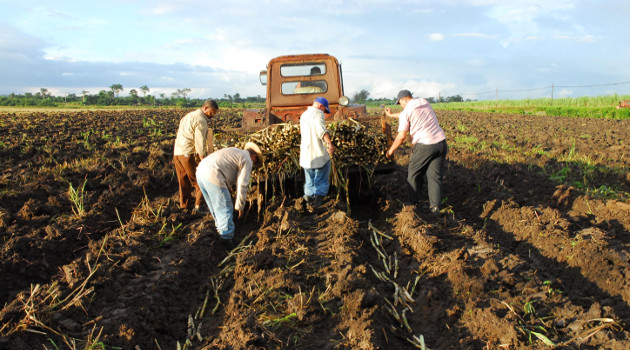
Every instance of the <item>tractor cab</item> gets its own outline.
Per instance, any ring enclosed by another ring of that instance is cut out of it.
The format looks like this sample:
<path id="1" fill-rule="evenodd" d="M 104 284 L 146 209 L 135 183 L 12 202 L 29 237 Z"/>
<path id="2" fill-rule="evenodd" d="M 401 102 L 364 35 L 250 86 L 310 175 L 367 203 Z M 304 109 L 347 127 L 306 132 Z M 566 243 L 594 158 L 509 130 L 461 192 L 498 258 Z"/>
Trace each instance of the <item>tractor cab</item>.
<path id="1" fill-rule="evenodd" d="M 367 111 L 365 105 L 349 105 L 349 99 L 344 95 L 341 66 L 335 57 L 327 54 L 308 54 L 304 55 L 297 55 L 281 56 L 273 59 L 267 64 L 267 69 L 260 72 L 259 76 L 261 84 L 266 86 L 266 109 L 249 109 L 244 111 L 242 125 L 243 129 L 259 129 L 273 124 L 289 122 L 298 123 L 300 115 L 312 104 L 316 97 L 325 97 L 329 102 L 330 114 L 326 115 L 326 121 L 349 119 L 347 118 L 359 119 L 367 117 Z"/>

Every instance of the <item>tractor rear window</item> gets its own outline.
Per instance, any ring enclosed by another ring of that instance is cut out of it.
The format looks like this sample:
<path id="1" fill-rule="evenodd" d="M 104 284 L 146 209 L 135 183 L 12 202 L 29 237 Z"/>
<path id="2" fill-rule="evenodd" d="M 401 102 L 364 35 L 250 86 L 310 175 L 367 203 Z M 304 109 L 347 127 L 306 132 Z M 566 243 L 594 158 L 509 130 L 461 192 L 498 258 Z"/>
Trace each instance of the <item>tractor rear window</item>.
<path id="1" fill-rule="evenodd" d="M 310 63 L 284 64 L 280 68 L 280 72 L 283 77 L 310 76 L 322 75 L 326 73 L 326 67 L 325 63 L 321 62 L 308 62 Z"/>
<path id="2" fill-rule="evenodd" d="M 283 95 L 307 94 L 318 93 L 323 93 L 327 91 L 327 84 L 325 80 L 312 80 L 308 81 L 298 81 L 286 82 L 282 84 L 282 91 Z"/>

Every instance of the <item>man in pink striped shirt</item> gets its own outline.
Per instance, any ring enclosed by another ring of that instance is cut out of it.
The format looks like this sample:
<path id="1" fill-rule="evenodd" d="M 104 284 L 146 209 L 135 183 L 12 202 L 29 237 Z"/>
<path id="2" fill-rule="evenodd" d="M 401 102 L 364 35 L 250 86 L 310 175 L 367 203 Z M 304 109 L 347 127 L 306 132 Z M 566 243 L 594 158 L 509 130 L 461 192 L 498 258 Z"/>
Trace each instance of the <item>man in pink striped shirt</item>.
<path id="1" fill-rule="evenodd" d="M 385 112 L 388 117 L 397 117 L 399 121 L 398 134 L 386 154 L 389 159 L 394 152 L 405 140 L 409 133 L 413 147 L 412 154 L 409 161 L 407 180 L 413 191 L 411 200 L 416 203 L 419 199 L 419 193 L 422 188 L 425 175 L 427 179 L 427 189 L 429 200 L 429 209 L 432 213 L 439 214 L 442 195 L 442 183 L 447 151 L 446 136 L 439 124 L 436 116 L 428 101 L 422 98 L 413 98 L 410 90 L 401 90 L 397 96 L 397 103 L 403 107 L 403 111 L 399 113 L 392 113 L 391 109 L 386 108 Z"/>

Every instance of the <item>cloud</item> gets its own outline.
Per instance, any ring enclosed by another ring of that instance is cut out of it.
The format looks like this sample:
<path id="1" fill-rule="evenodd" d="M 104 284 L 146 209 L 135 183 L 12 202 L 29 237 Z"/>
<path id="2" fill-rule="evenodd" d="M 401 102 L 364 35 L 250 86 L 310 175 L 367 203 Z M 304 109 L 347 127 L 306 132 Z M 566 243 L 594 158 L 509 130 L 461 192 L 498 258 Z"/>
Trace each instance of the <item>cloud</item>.
<path id="1" fill-rule="evenodd" d="M 12 57 L 15 59 L 19 59 L 28 58 L 34 56 L 38 56 L 43 54 L 43 48 L 44 42 L 40 39 L 34 36 L 25 33 L 19 30 L 14 27 L 0 24 L 0 55 L 7 58 Z M 12 66 L 2 65 L 1 68 L 10 67 Z M 17 64 L 17 61 L 12 62 Z"/>
<path id="2" fill-rule="evenodd" d="M 594 42 L 598 39 L 594 36 L 592 35 L 582 35 L 584 36 L 576 35 L 553 35 L 552 38 L 557 39 L 564 40 L 577 41 L 581 42 L 590 43 Z"/>
<path id="3" fill-rule="evenodd" d="M 430 33 L 432 34 L 428 34 L 428 39 L 431 41 L 443 41 L 444 39 L 444 34 L 440 33 Z"/>
<path id="4" fill-rule="evenodd" d="M 374 97 L 392 97 L 408 83 L 425 96 L 437 95 L 440 90 L 444 97 L 460 93 L 546 85 L 549 81 L 573 83 L 614 80 L 630 73 L 627 61 L 630 49 L 619 45 L 629 33 L 622 14 L 628 5 L 620 0 L 607 7 L 588 2 L 536 0 L 323 0 L 305 12 L 303 3 L 289 0 L 220 0 L 212 3 L 202 0 L 186 0 L 180 3 L 164 0 L 114 0 L 113 7 L 89 2 L 78 8 L 49 3 L 3 2 L 3 22 L 12 25 L 0 25 L 0 93 L 19 92 L 26 88 L 58 88 L 64 91 L 87 89 L 94 94 L 114 83 L 122 83 L 126 90 L 147 84 L 152 90 L 167 93 L 183 88 L 191 88 L 195 94 L 219 97 L 226 93 L 248 96 L 264 95 L 265 91 L 258 81 L 258 73 L 270 59 L 281 55 L 322 52 L 336 56 L 343 65 L 347 95 L 365 89 Z M 413 26 L 412 35 L 425 41 L 424 45 L 410 45 L 398 34 L 410 28 L 410 22 Z M 602 52 L 615 52 L 615 55 L 596 55 Z"/>
<path id="5" fill-rule="evenodd" d="M 415 9 L 411 12 L 413 13 L 422 14 L 427 14 L 435 12 L 433 9 Z"/>
<path id="6" fill-rule="evenodd" d="M 508 34 L 500 42 L 503 47 L 507 47 L 510 45 L 525 39 L 531 40 L 535 38 L 548 37 L 549 28 L 547 26 L 545 19 L 550 19 L 553 23 L 560 22 L 569 22 L 572 18 L 572 11 L 575 7 L 574 2 L 570 0 L 558 0 L 554 1 L 540 0 L 529 0 L 525 1 L 479 1 L 479 5 L 489 6 L 486 12 L 487 16 L 501 25 L 507 28 Z"/>
<path id="7" fill-rule="evenodd" d="M 574 95 L 574 91 L 570 89 L 560 89 L 560 90 L 555 92 L 556 97 L 569 97 L 573 95 Z"/>
<path id="8" fill-rule="evenodd" d="M 91 62 L 51 57 L 44 53 L 45 42 L 12 27 L 0 25 L 0 69 L 2 69 L 2 78 L 0 82 L 0 94 L 20 93 L 34 89 L 47 88 L 52 91 L 72 92 L 77 93 L 89 86 L 94 93 L 101 89 L 107 90 L 111 84 L 122 84 L 126 90 L 144 85 L 154 88 L 173 91 L 179 88 L 192 88 L 191 97 L 212 97 L 221 96 L 227 91 L 239 92 L 244 96 L 264 94 L 264 90 L 257 81 L 254 75 L 232 70 L 180 63 L 164 64 L 141 62 Z M 197 96 L 201 91 L 210 92 L 210 96 Z M 265 62 L 259 62 L 263 68 Z"/>
<path id="9" fill-rule="evenodd" d="M 401 85 L 405 88 L 410 90 L 415 97 L 429 97 L 441 95 L 444 96 L 444 91 L 451 91 L 457 86 L 452 83 L 447 83 L 432 81 L 407 80 Z"/>
<path id="10" fill-rule="evenodd" d="M 457 37 L 467 37 L 478 38 L 491 39 L 495 39 L 498 37 L 495 35 L 491 35 L 480 33 L 455 33 L 457 34 L 452 34 L 452 36 Z"/>
<path id="11" fill-rule="evenodd" d="M 162 16 L 170 14 L 172 14 L 178 11 L 179 6 L 175 4 L 171 3 L 163 3 L 150 7 L 148 7 L 148 9 L 145 13 L 157 16 Z"/>
<path id="12" fill-rule="evenodd" d="M 206 42 L 203 39 L 199 38 L 185 38 L 187 39 L 182 39 L 176 40 L 169 42 L 164 45 L 164 48 L 168 50 L 179 50 L 183 48 L 187 49 L 191 47 L 197 47 L 201 45 Z"/>

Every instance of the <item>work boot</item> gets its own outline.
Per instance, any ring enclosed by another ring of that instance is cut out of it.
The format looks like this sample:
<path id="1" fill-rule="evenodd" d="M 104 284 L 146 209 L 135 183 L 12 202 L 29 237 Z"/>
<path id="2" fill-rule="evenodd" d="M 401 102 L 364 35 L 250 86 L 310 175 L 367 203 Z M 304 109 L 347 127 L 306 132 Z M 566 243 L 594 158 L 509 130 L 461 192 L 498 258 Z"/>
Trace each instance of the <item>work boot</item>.
<path id="1" fill-rule="evenodd" d="M 229 251 L 235 248 L 236 246 L 236 245 L 233 238 L 231 239 L 218 238 L 221 245 L 222 246 L 227 250 Z"/>
<path id="2" fill-rule="evenodd" d="M 206 214 L 208 212 L 205 208 L 201 206 L 198 206 L 193 209 L 192 208 L 191 214 L 195 216 L 202 216 Z"/>
<path id="3" fill-rule="evenodd" d="M 321 195 L 315 195 L 312 204 L 312 208 L 315 209 L 319 208 L 323 203 L 325 197 Z"/>

